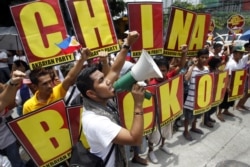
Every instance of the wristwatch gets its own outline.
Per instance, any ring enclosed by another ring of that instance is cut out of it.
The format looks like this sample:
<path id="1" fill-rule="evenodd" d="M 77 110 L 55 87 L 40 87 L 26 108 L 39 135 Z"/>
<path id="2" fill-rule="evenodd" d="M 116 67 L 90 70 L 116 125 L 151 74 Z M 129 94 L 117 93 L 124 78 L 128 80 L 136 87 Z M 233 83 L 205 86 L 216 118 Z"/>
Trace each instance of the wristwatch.
<path id="1" fill-rule="evenodd" d="M 128 49 L 129 51 L 130 47 L 130 46 L 126 44 L 124 44 L 123 43 L 122 48 Z"/>

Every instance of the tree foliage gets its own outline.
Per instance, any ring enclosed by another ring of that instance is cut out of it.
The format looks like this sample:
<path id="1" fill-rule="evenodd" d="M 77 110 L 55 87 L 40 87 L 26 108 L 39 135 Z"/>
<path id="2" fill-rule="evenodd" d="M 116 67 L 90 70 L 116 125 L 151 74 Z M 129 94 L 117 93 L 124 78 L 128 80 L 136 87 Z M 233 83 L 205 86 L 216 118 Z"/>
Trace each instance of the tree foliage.
<path id="1" fill-rule="evenodd" d="M 203 10 L 204 9 L 204 5 L 202 4 L 192 5 L 194 4 L 184 1 L 186 2 L 183 2 L 179 0 L 178 0 L 174 2 L 173 5 L 179 7 L 190 10 L 198 12 Z"/>

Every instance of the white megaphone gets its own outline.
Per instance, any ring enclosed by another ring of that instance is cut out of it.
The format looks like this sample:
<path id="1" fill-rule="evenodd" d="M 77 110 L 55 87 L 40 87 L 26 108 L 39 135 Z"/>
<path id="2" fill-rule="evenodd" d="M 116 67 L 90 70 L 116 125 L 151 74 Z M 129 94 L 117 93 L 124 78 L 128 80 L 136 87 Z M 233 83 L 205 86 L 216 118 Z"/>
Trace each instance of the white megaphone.
<path id="1" fill-rule="evenodd" d="M 131 90 L 133 84 L 139 81 L 143 81 L 150 78 L 163 78 L 163 76 L 160 70 L 150 55 L 143 49 L 140 57 L 136 64 L 131 68 L 131 71 L 130 71 L 117 80 L 114 84 L 114 88 L 116 92 L 124 91 L 127 90 Z M 151 93 L 147 92 L 145 92 L 145 98 L 150 99 L 151 97 Z"/>

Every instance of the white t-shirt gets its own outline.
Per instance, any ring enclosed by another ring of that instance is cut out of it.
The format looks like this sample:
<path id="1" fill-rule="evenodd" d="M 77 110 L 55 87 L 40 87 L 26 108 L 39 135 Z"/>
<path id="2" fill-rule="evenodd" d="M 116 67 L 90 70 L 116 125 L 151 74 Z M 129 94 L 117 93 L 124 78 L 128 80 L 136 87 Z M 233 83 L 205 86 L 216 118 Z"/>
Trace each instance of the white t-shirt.
<path id="1" fill-rule="evenodd" d="M 240 59 L 238 63 L 232 58 L 230 59 L 229 60 L 226 65 L 225 68 L 225 70 L 229 70 L 229 75 L 231 75 L 232 71 L 239 70 L 239 69 L 243 69 L 246 65 L 248 58 L 248 56 L 246 55 L 241 59 Z"/>
<path id="2" fill-rule="evenodd" d="M 112 146 L 112 140 L 117 136 L 120 131 L 122 127 L 113 122 L 107 117 L 98 115 L 93 112 L 85 109 L 82 115 L 82 123 L 83 131 L 86 136 L 88 142 L 90 146 L 90 152 L 100 157 L 104 160 L 108 154 Z M 114 167 L 115 165 L 115 149 L 114 149 L 106 166 L 109 167 Z"/>
<path id="3" fill-rule="evenodd" d="M 195 109 L 194 108 L 195 92 L 196 86 L 195 88 L 196 80 L 196 76 L 198 75 L 210 73 L 209 72 L 208 66 L 207 68 L 205 65 L 203 70 L 201 70 L 197 67 L 195 66 L 193 69 L 190 80 L 189 84 L 188 95 L 186 100 L 184 104 L 184 108 L 191 110 Z"/>
<path id="4" fill-rule="evenodd" d="M 20 89 L 18 89 L 16 94 L 15 101 L 18 106 L 22 106 L 22 97 L 21 96 Z M 28 88 L 29 94 L 31 98 L 33 95 L 32 91 Z"/>

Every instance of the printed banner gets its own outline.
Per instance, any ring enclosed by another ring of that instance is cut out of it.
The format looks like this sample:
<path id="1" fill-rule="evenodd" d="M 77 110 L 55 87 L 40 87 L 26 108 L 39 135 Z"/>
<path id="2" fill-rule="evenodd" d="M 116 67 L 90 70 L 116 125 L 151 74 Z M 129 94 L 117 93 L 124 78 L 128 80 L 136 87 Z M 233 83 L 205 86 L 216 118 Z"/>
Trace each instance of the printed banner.
<path id="1" fill-rule="evenodd" d="M 133 123 L 134 111 L 134 102 L 133 97 L 131 93 L 127 91 L 123 91 L 125 92 L 119 92 L 116 97 L 117 97 L 118 108 L 120 115 L 121 125 L 127 129 L 131 129 L 132 123 Z M 156 118 L 155 109 L 156 108 L 155 101 L 155 86 L 147 86 L 147 91 L 150 91 L 152 95 L 152 96 L 149 100 L 145 99 L 143 104 L 144 118 L 144 135 L 146 135 L 152 133 L 155 129 L 155 122 Z"/>
<path id="2" fill-rule="evenodd" d="M 69 62 L 74 60 L 74 55 L 70 54 L 65 55 L 56 45 L 56 43 L 60 43 L 66 37 L 67 33 L 66 27 L 64 21 L 60 7 L 59 0 L 53 0 L 55 1 L 47 0 L 40 0 L 13 6 L 11 8 L 12 15 L 14 20 L 26 55 L 31 69 L 39 67 L 44 67 L 51 66 L 64 63 Z"/>
<path id="3" fill-rule="evenodd" d="M 164 47 L 164 55 L 168 56 L 179 57 L 181 56 L 181 45 L 186 44 L 190 47 L 189 48 L 188 56 L 196 56 L 197 50 L 202 49 L 207 38 L 211 17 L 211 15 L 209 14 L 197 14 L 192 11 L 187 10 L 176 7 L 172 7 L 171 10 L 166 37 L 166 39 Z"/>
<path id="4" fill-rule="evenodd" d="M 231 92 L 230 90 L 228 97 L 228 101 L 233 101 L 239 99 L 243 96 L 244 92 L 246 78 L 247 74 L 246 76 L 246 70 L 242 70 L 244 69 L 240 70 L 232 71 L 230 84 L 230 88 Z"/>
<path id="5" fill-rule="evenodd" d="M 196 115 L 201 114 L 207 111 L 211 108 L 212 100 L 212 95 L 214 87 L 213 82 L 214 84 L 214 76 L 213 72 L 208 74 L 197 75 L 195 78 L 195 82 L 194 99 L 194 109 L 193 114 Z"/>
<path id="6" fill-rule="evenodd" d="M 30 113 L 22 116 L 12 121 L 8 122 L 8 126 L 28 153 L 37 166 L 47 167 L 51 167 L 56 165 L 70 158 L 71 145 L 70 134 L 67 118 L 66 112 L 66 108 L 65 104 L 63 100 L 54 103 L 36 111 Z"/>
<path id="7" fill-rule="evenodd" d="M 223 72 L 215 73 L 214 74 L 214 81 L 213 86 L 214 84 L 213 89 L 214 87 L 213 91 L 212 96 L 213 94 L 212 107 L 217 106 L 223 101 L 229 80 L 229 76 L 228 71 L 221 71 Z"/>
<path id="8" fill-rule="evenodd" d="M 104 50 L 110 53 L 115 52 L 120 50 L 113 23 L 108 4 L 107 0 L 67 0 L 66 3 L 69 13 L 71 17 L 72 24 L 79 42 L 84 46 L 82 47 L 87 47 L 92 51 L 90 58 L 96 57 L 98 56 L 98 52 Z"/>
<path id="9" fill-rule="evenodd" d="M 161 126 L 165 126 L 183 114 L 183 96 L 184 92 L 183 87 L 184 83 L 183 82 L 183 75 L 179 75 L 169 80 L 168 80 L 158 85 L 156 90 L 157 94 L 157 101 L 158 103 L 157 108 L 159 109 L 160 117 L 160 124 Z"/>
<path id="10" fill-rule="evenodd" d="M 68 123 L 69 123 L 70 132 L 72 144 L 72 145 L 77 143 L 76 142 L 80 139 L 85 148 L 90 148 L 90 147 L 84 134 L 83 132 L 82 134 L 81 121 L 81 116 L 83 111 L 83 107 L 82 105 L 78 105 L 76 106 L 71 106 L 67 108 Z M 81 135 L 80 137 L 79 139 L 79 135 Z"/>
<path id="11" fill-rule="evenodd" d="M 134 57 L 140 57 L 140 56 L 142 52 L 142 48 L 147 51 L 150 55 L 155 55 L 164 53 L 163 52 L 163 17 L 162 2 L 150 2 L 152 3 L 146 2 L 142 2 L 138 3 L 128 3 L 128 9 L 129 29 L 132 30 L 137 30 L 140 34 L 139 38 L 136 42 L 136 43 L 132 45 L 131 50 L 131 56 Z"/>
<path id="12" fill-rule="evenodd" d="M 70 133 L 72 142 L 72 145 L 76 143 L 78 141 L 80 133 L 82 132 L 80 132 L 81 126 L 81 117 L 83 106 L 81 105 L 77 106 L 72 106 L 68 107 L 66 111 L 67 113 L 68 120 Z"/>

